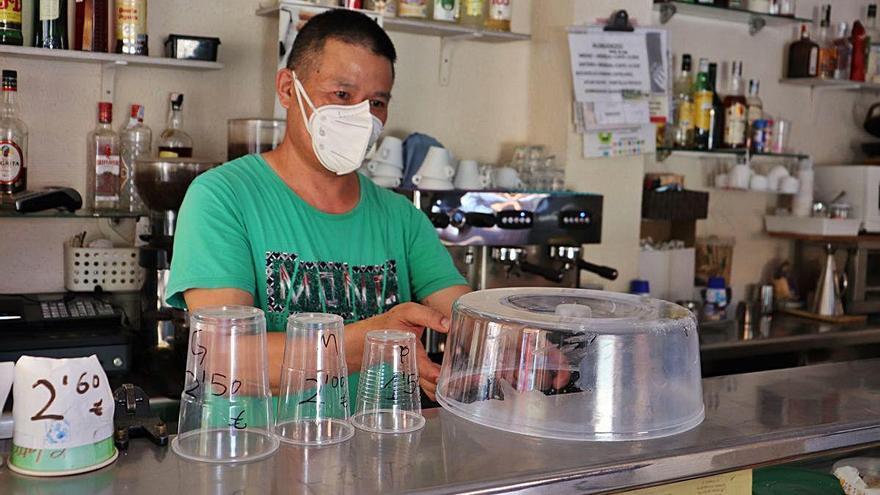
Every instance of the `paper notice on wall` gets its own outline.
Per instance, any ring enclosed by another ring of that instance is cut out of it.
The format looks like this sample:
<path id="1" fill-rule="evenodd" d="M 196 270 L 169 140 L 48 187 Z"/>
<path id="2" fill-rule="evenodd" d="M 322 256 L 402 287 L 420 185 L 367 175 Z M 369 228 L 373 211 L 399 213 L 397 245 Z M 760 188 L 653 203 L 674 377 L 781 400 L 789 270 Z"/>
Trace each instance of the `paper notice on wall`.
<path id="1" fill-rule="evenodd" d="M 97 443 L 113 436 L 114 401 L 106 375 L 95 355 L 85 358 L 54 359 L 23 356 L 16 362 L 14 374 L 14 404 L 13 408 L 14 428 L 13 443 L 18 447 L 33 449 L 66 449 Z"/>
<path id="2" fill-rule="evenodd" d="M 583 134 L 583 158 L 603 158 L 635 156 L 647 153 L 652 153 L 656 151 L 655 135 L 656 131 L 653 125 L 646 125 L 641 127 L 603 131 L 589 131 Z"/>
<path id="3" fill-rule="evenodd" d="M 583 102 L 619 101 L 620 95 L 633 94 L 647 96 L 667 93 L 668 85 L 667 66 L 668 52 L 666 31 L 661 29 L 638 29 L 634 32 L 610 32 L 598 27 L 574 27 L 569 29 L 569 42 L 575 101 Z"/>

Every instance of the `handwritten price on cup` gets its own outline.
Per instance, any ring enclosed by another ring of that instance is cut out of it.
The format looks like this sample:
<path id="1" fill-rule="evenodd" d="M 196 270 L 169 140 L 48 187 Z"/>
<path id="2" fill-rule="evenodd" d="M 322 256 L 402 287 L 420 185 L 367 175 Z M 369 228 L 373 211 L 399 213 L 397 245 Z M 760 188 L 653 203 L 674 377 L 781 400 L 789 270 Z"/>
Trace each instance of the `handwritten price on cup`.
<path id="1" fill-rule="evenodd" d="M 49 397 L 45 405 L 29 418 L 33 421 L 54 420 L 63 421 L 65 418 L 63 414 L 55 414 L 48 412 L 57 397 L 56 387 L 49 379 L 41 378 L 35 381 L 30 388 L 35 389 L 42 387 L 48 391 Z M 84 395 L 92 388 L 100 388 L 101 380 L 97 374 L 93 374 L 89 379 L 88 372 L 83 372 L 77 380 L 75 390 L 78 395 Z M 103 399 L 99 399 L 98 401 L 93 403 L 88 412 L 98 417 L 103 415 Z M 61 383 L 62 387 L 70 387 L 71 383 L 68 375 L 63 375 Z"/>

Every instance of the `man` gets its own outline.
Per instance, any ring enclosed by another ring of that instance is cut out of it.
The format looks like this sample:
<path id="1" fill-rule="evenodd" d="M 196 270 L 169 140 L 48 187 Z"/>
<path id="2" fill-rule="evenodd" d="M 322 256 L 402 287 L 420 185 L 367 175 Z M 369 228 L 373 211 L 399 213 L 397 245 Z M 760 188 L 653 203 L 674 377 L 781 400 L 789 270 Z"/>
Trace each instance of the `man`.
<path id="1" fill-rule="evenodd" d="M 298 33 L 287 66 L 276 75 L 276 93 L 287 112 L 286 136 L 276 151 L 243 157 L 203 174 L 191 184 L 179 215 L 169 287 L 169 304 L 194 310 L 205 306 L 254 305 L 264 310 L 267 316 L 270 378 L 277 388 L 284 348 L 284 328 L 289 314 L 304 312 L 338 313 L 346 320 L 345 347 L 349 371 L 360 370 L 365 334 L 374 329 L 402 329 L 421 335 L 425 327 L 447 332 L 452 302 L 469 290 L 427 218 L 402 196 L 377 187 L 355 171 L 387 119 L 394 76 L 395 48 L 385 32 L 370 18 L 350 10 L 332 10 L 313 17 Z M 433 400 L 439 371 L 420 345 L 419 363 L 421 389 Z"/>

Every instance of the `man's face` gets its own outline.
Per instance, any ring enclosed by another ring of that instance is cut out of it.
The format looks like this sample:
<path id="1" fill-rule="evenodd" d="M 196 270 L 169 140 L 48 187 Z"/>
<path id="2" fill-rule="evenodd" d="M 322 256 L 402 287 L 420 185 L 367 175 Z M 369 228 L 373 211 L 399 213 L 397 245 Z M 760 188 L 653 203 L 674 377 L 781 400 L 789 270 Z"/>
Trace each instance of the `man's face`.
<path id="1" fill-rule="evenodd" d="M 391 62 L 364 47 L 329 38 L 318 56 L 296 74 L 306 93 L 316 108 L 326 105 L 356 105 L 366 100 L 370 102 L 371 113 L 384 123 L 387 117 L 393 79 Z M 311 157 L 311 162 L 318 167 L 322 167 L 312 149 L 311 139 L 302 116 L 289 70 L 283 69 L 279 74 L 277 86 L 282 105 L 287 108 L 287 136 L 301 156 Z M 306 116 L 310 117 L 312 112 L 307 103 L 303 100 Z"/>

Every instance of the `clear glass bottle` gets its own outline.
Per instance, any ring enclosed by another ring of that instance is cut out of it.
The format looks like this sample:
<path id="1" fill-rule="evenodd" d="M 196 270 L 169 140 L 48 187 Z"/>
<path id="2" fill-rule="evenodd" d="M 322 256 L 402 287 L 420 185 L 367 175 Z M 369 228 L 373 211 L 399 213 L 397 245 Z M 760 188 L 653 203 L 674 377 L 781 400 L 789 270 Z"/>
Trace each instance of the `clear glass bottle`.
<path id="1" fill-rule="evenodd" d="M 863 60 L 864 60 L 865 74 L 864 81 L 875 84 L 880 83 L 880 31 L 878 31 L 877 18 L 877 4 L 869 4 L 867 8 L 867 14 L 865 22 L 863 26 L 865 31 L 865 46 Z M 856 57 L 851 38 L 850 43 L 852 56 Z"/>
<path id="2" fill-rule="evenodd" d="M 848 26 L 846 22 L 842 22 L 837 25 L 837 30 L 834 42 L 837 54 L 837 63 L 834 75 L 834 79 L 848 80 L 850 76 L 850 66 L 852 54 L 852 44 L 849 35 Z"/>
<path id="3" fill-rule="evenodd" d="M 20 111 L 17 99 L 17 72 L 13 70 L 2 70 L 2 101 L 0 101 L 0 202 L 12 194 L 26 190 L 27 183 L 27 158 L 28 130 L 26 125 L 20 117 Z"/>
<path id="4" fill-rule="evenodd" d="M 183 124 L 182 108 L 184 95 L 177 93 L 172 93 L 170 99 L 170 109 L 166 128 L 159 137 L 158 146 L 158 157 L 163 158 L 186 157 L 192 157 L 193 149 L 193 140 L 186 132 L 182 130 Z"/>
<path id="5" fill-rule="evenodd" d="M 67 0 L 35 0 L 34 5 L 34 47 L 53 49 L 68 49 L 68 4 Z"/>
<path id="6" fill-rule="evenodd" d="M 725 118 L 724 131 L 724 145 L 728 148 L 743 148 L 746 144 L 747 116 L 747 100 L 745 96 L 742 79 L 742 61 L 734 61 L 731 65 L 731 77 L 729 83 L 729 90 L 723 101 Z"/>
<path id="7" fill-rule="evenodd" d="M 131 107 L 130 118 L 128 122 L 120 131 L 120 157 L 122 165 L 121 176 L 120 209 L 135 212 L 144 211 L 144 206 L 136 189 L 135 176 L 135 161 L 140 158 L 150 157 L 152 142 L 152 132 L 150 128 L 143 124 L 144 114 L 144 106 L 134 103 Z"/>
<path id="8" fill-rule="evenodd" d="M 819 77 L 825 79 L 833 79 L 835 71 L 837 67 L 837 50 L 834 41 L 834 34 L 830 26 L 831 10 L 831 5 L 826 4 L 821 7 L 821 15 L 817 42 L 819 46 L 818 73 Z"/>
<path id="9" fill-rule="evenodd" d="M 112 104 L 108 102 L 100 102 L 98 106 L 98 126 L 90 133 L 88 141 L 88 159 L 87 190 L 86 205 L 88 209 L 99 210 L 115 210 L 119 209 L 120 189 L 120 174 L 119 139 L 117 134 L 112 128 Z"/>
<path id="10" fill-rule="evenodd" d="M 510 32 L 512 13 L 512 4 L 513 0 L 489 0 L 487 13 L 485 23 L 485 28 L 490 30 Z"/>
<path id="11" fill-rule="evenodd" d="M 487 0 L 460 0 L 460 15 L 459 20 L 460 24 L 476 28 L 482 28 L 486 17 L 487 8 L 488 4 Z"/>
<path id="12" fill-rule="evenodd" d="M 692 71 L 692 59 L 690 54 L 683 54 L 681 64 L 681 70 L 674 80 L 675 104 L 674 114 L 675 118 L 673 138 L 673 146 L 680 148 L 692 148 L 694 144 L 694 111 L 693 90 L 694 83 Z"/>

